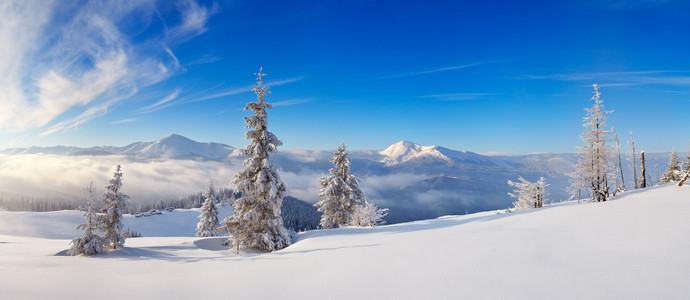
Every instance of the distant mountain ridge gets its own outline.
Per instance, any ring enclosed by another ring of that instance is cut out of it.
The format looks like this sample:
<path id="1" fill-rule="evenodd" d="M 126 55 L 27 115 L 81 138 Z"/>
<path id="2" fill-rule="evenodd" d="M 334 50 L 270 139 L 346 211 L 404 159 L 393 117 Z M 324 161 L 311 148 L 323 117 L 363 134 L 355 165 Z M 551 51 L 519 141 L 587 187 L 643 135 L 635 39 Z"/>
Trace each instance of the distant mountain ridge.
<path id="1" fill-rule="evenodd" d="M 172 134 L 163 138 L 150 142 L 136 142 L 122 147 L 108 146 L 96 146 L 88 148 L 83 148 L 67 146 L 15 148 L 0 150 L 0 153 L 10 155 L 33 154 L 78 155 L 130 155 L 139 158 L 151 159 L 156 158 L 185 159 L 202 158 L 216 160 L 222 160 L 232 156 L 239 154 L 239 150 L 230 146 L 224 144 L 211 142 L 205 143 L 197 142 L 183 136 L 176 134 Z"/>
<path id="2" fill-rule="evenodd" d="M 506 182 L 521 177 L 534 182 L 542 175 L 547 179 L 551 200 L 558 201 L 568 198 L 565 188 L 570 184 L 570 174 L 578 157 L 571 153 L 559 154 L 549 153 L 511 156 L 488 156 L 468 151 L 457 151 L 438 146 L 425 146 L 407 141 L 400 141 L 380 151 L 366 150 L 348 150 L 352 171 L 359 180 L 368 197 L 382 206 L 390 208 L 388 219 L 390 223 L 437 217 L 443 215 L 506 208 L 515 200 L 506 195 L 511 189 Z M 169 159 L 223 162 L 232 168 L 241 168 L 243 159 L 240 149 L 220 143 L 201 143 L 176 134 L 172 134 L 158 140 L 150 142 L 136 142 L 123 147 L 103 146 L 84 148 L 64 146 L 17 148 L 0 150 L 0 154 L 11 155 L 36 154 L 108 156 L 112 155 L 124 155 L 140 160 L 164 160 Z M 325 175 L 332 166 L 331 160 L 332 152 L 323 150 L 281 150 L 271 157 L 271 162 L 280 166 L 284 179 L 288 184 L 288 193 L 300 199 L 312 202 L 318 200 L 318 178 Z M 666 153 L 648 153 L 648 171 L 653 178 L 656 172 L 655 165 L 663 170 L 668 157 Z M 624 161 L 624 170 L 629 188 L 632 181 L 631 170 Z"/>

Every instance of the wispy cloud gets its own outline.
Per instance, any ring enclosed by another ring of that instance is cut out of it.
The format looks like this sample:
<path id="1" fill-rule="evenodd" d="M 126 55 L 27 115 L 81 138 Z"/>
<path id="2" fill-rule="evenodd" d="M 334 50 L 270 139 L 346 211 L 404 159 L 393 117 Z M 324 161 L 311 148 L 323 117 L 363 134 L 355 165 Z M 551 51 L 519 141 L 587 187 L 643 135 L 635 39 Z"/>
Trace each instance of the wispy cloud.
<path id="1" fill-rule="evenodd" d="M 183 103 L 188 103 L 204 101 L 218 98 L 233 95 L 249 92 L 251 92 L 252 86 L 247 86 L 245 87 L 228 89 L 217 91 L 210 91 L 201 95 L 197 95 L 190 98 L 180 102 Z M 305 77 L 301 76 L 281 80 L 273 81 L 267 81 L 264 85 L 268 87 L 278 86 L 302 80 Z"/>
<path id="2" fill-rule="evenodd" d="M 680 9 L 685 9 L 690 8 L 686 0 L 599 0 L 587 2 L 588 6 L 589 5 L 612 10 L 628 10 L 651 9 L 670 11 L 677 11 Z"/>
<path id="3" fill-rule="evenodd" d="M 182 23 L 179 26 L 169 29 L 168 34 L 169 39 L 173 42 L 183 42 L 188 40 L 209 30 L 206 26 L 209 18 L 216 12 L 217 8 L 215 4 L 209 8 L 203 6 L 192 0 L 178 1 L 177 6 L 181 14 Z"/>
<path id="4" fill-rule="evenodd" d="M 436 100 L 445 101 L 454 101 L 469 100 L 473 100 L 497 95 L 499 94 L 493 93 L 451 93 L 447 94 L 439 94 L 427 95 L 419 96 L 419 98 L 428 98 Z"/>
<path id="5" fill-rule="evenodd" d="M 178 44 L 206 31 L 208 18 L 214 11 L 190 0 L 179 2 L 178 9 L 182 19 L 157 35 L 153 34 L 147 39 L 134 41 L 121 32 L 122 24 L 132 16 L 155 17 L 155 0 L 133 1 L 87 2 L 81 5 L 73 5 L 69 2 L 28 0 L 0 3 L 0 45 L 13 45 L 3 48 L 0 57 L 0 108 L 0 129 L 14 131 L 22 131 L 34 128 L 43 128 L 59 120 L 42 133 L 44 135 L 75 128 L 93 119 L 108 113 L 110 106 L 127 99 L 143 88 L 165 80 L 183 69 L 169 45 Z M 77 115 L 67 120 L 67 115 Z"/>
<path id="6" fill-rule="evenodd" d="M 157 102 L 142 108 L 137 111 L 147 113 L 159 110 L 166 107 L 169 103 L 177 98 L 181 91 L 179 88 L 169 95 L 162 99 Z"/>
<path id="7" fill-rule="evenodd" d="M 481 65 L 490 64 L 494 63 L 505 62 L 505 60 L 494 60 L 490 61 L 477 62 L 466 64 L 440 68 L 428 70 L 412 72 L 396 74 L 380 77 L 376 79 L 387 79 L 404 77 L 420 75 L 435 73 L 448 71 L 468 68 Z"/>
<path id="8" fill-rule="evenodd" d="M 279 101 L 271 103 L 271 105 L 275 107 L 280 106 L 289 106 L 301 104 L 309 102 L 310 102 L 314 99 L 308 98 L 301 98 L 297 99 L 291 99 L 289 100 Z"/>
<path id="9" fill-rule="evenodd" d="M 194 60 L 183 63 L 182 65 L 186 67 L 204 64 L 211 63 L 223 60 L 224 59 L 223 57 L 213 56 L 205 56 Z"/>
<path id="10" fill-rule="evenodd" d="M 111 122 L 110 124 L 114 124 L 112 125 L 119 124 L 130 123 L 139 121 L 139 118 L 126 118 L 128 119 L 124 119 Z"/>
<path id="11" fill-rule="evenodd" d="M 134 89 L 128 94 L 123 94 L 118 97 L 111 98 L 107 101 L 92 106 L 88 108 L 76 117 L 56 123 L 44 131 L 40 133 L 40 136 L 50 135 L 51 134 L 62 131 L 73 130 L 86 123 L 98 117 L 104 116 L 108 111 L 110 106 L 114 103 L 130 97 L 137 91 Z"/>
<path id="12" fill-rule="evenodd" d="M 623 86 L 656 85 L 675 86 L 690 87 L 690 71 L 676 70 L 650 70 L 648 71 L 612 72 L 585 72 L 563 73 L 543 75 L 526 75 L 522 79 L 543 79 L 563 81 L 571 81 L 576 82 L 580 81 L 589 84 L 596 82 L 601 86 L 610 86 L 608 87 Z"/>

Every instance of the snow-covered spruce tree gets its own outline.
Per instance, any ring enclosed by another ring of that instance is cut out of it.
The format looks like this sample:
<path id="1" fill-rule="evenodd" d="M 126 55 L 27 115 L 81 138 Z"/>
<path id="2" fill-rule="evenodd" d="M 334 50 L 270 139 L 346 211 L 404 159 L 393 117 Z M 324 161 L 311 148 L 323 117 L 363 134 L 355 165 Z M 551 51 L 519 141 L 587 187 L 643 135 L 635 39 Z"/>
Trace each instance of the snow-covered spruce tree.
<path id="1" fill-rule="evenodd" d="M 365 227 L 373 227 L 373 226 L 385 224 L 385 220 L 382 219 L 388 214 L 388 208 L 379 209 L 374 203 L 370 201 L 365 199 L 364 205 L 359 205 L 355 210 L 350 221 L 350 225 L 354 226 Z"/>
<path id="2" fill-rule="evenodd" d="M 286 189 L 277 172 L 277 166 L 269 164 L 269 153 L 277 153 L 277 147 L 283 144 L 276 136 L 267 129 L 267 109 L 273 107 L 263 99 L 269 92 L 269 88 L 263 86 L 262 77 L 265 75 L 260 68 L 257 81 L 258 85 L 251 90 L 257 94 L 257 101 L 248 103 L 244 109 L 253 111 L 254 115 L 249 117 L 245 117 L 246 127 L 251 130 L 246 132 L 245 138 L 251 140 L 250 144 L 242 151 L 243 155 L 249 156 L 244 162 L 245 169 L 236 174 L 233 183 L 242 196 L 233 202 L 235 214 L 225 219 L 226 227 L 231 236 L 230 240 L 238 253 L 240 248 L 247 247 L 270 251 L 278 250 L 287 247 L 290 243 L 289 235 L 284 227 L 281 215 L 282 200 L 286 193 Z"/>
<path id="3" fill-rule="evenodd" d="M 121 192 L 122 184 L 122 177 L 121 166 L 118 164 L 113 177 L 106 188 L 106 192 L 103 195 L 104 206 L 101 227 L 105 234 L 104 238 L 107 245 L 113 249 L 117 249 L 123 246 L 125 241 L 121 234 L 122 228 L 122 216 L 126 209 L 126 202 L 129 196 Z"/>
<path id="4" fill-rule="evenodd" d="M 314 205 L 322 215 L 320 224 L 324 228 L 331 228 L 339 226 L 349 225 L 353 223 L 353 215 L 358 208 L 365 205 L 365 199 L 363 194 L 354 175 L 350 174 L 350 161 L 347 155 L 346 148 L 342 142 L 332 157 L 332 163 L 336 166 L 328 171 L 332 174 L 319 179 L 321 187 L 319 196 L 323 198 Z"/>
<path id="5" fill-rule="evenodd" d="M 666 184 L 667 183 L 680 180 L 683 174 L 680 170 L 680 164 L 677 157 L 677 153 L 674 149 L 670 154 L 670 158 L 669 160 L 667 169 L 661 177 L 662 183 Z"/>
<path id="6" fill-rule="evenodd" d="M 513 203 L 514 207 L 518 210 L 537 208 L 541 208 L 544 204 L 548 195 L 546 188 L 549 185 L 545 183 L 544 177 L 542 177 L 536 182 L 530 182 L 519 176 L 519 182 L 514 182 L 508 179 L 508 185 L 516 188 L 513 193 L 508 193 L 511 197 L 515 197 L 519 200 Z"/>
<path id="7" fill-rule="evenodd" d="M 200 212 L 199 218 L 200 220 L 197 225 L 196 237 L 211 237 L 219 235 L 218 229 L 219 225 L 218 214 L 218 210 L 215 204 L 216 196 L 214 188 L 212 183 L 210 183 L 205 194 L 205 201 L 202 206 Z"/>
<path id="8" fill-rule="evenodd" d="M 95 190 L 94 186 L 92 181 L 86 189 L 88 193 L 84 214 L 85 222 L 77 226 L 75 230 L 83 230 L 82 236 L 76 238 L 71 241 L 71 246 L 67 253 L 70 255 L 80 255 L 78 254 L 91 255 L 98 254 L 103 252 L 103 238 L 96 233 L 100 226 L 98 216 L 94 209 L 93 194 Z"/>
<path id="9" fill-rule="evenodd" d="M 590 108 L 585 108 L 587 115 L 584 120 L 585 133 L 580 137 L 583 141 L 583 145 L 579 147 L 579 156 L 581 157 L 576 165 L 575 178 L 575 184 L 587 188 L 591 193 L 591 201 L 596 202 L 606 201 L 609 196 L 608 176 L 610 168 L 610 158 L 613 150 L 606 144 L 610 140 L 609 133 L 605 128 L 607 120 L 606 115 L 611 111 L 605 111 L 600 95 L 598 85 L 594 83 L 594 96 L 590 99 L 594 101 L 594 105 Z"/>

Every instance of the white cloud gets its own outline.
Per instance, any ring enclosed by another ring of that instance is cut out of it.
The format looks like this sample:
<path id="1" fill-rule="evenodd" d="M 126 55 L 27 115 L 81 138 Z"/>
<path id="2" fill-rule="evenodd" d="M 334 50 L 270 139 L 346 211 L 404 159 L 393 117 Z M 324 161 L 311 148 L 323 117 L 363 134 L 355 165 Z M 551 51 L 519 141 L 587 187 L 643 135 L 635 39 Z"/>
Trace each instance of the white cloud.
<path id="1" fill-rule="evenodd" d="M 451 93 L 447 94 L 441 94 L 427 95 L 419 96 L 419 98 L 429 98 L 442 101 L 449 101 L 468 100 L 472 100 L 498 95 L 495 93 Z"/>
<path id="2" fill-rule="evenodd" d="M 126 118 L 128 119 L 124 119 L 111 122 L 110 124 L 119 124 L 130 123 L 134 122 L 139 121 L 139 118 Z"/>
<path id="3" fill-rule="evenodd" d="M 271 104 L 273 107 L 282 106 L 289 106 L 301 104 L 305 103 L 310 102 L 313 100 L 309 98 L 299 98 L 297 99 L 291 99 L 289 100 L 279 101 L 271 103 Z"/>
<path id="4" fill-rule="evenodd" d="M 184 0 L 178 2 L 177 6 L 181 16 L 182 24 L 169 30 L 168 36 L 171 42 L 182 42 L 207 31 L 206 25 L 209 18 L 215 11 L 215 7 L 209 9 L 192 0 Z"/>
<path id="5" fill-rule="evenodd" d="M 219 91 L 206 91 L 200 95 L 194 96 L 189 99 L 181 102 L 183 103 L 187 103 L 203 101 L 214 99 L 227 96 L 250 92 L 253 86 L 247 86 L 240 88 L 227 89 Z M 284 80 L 271 81 L 264 83 L 264 86 L 270 87 L 274 86 L 278 86 L 302 80 L 304 77 L 292 77 L 294 78 L 282 79 Z"/>
<path id="6" fill-rule="evenodd" d="M 139 109 L 139 111 L 144 112 L 152 112 L 166 107 L 169 106 L 170 102 L 176 99 L 180 93 L 181 89 L 176 89 L 174 92 L 157 102 L 148 106 Z"/>
<path id="7" fill-rule="evenodd" d="M 471 63 L 466 64 L 440 68 L 428 70 L 413 72 L 404 73 L 384 76 L 377 79 L 387 79 L 404 77 L 429 74 L 441 72 L 462 69 L 487 64 L 497 63 L 501 62 L 505 62 L 505 60 L 493 60 L 491 61 L 487 61 Z"/>
<path id="8" fill-rule="evenodd" d="M 0 101 L 0 129 L 11 131 L 23 131 L 29 129 L 50 127 L 42 131 L 43 135 L 75 128 L 93 119 L 108 113 L 110 106 L 129 98 L 143 88 L 162 81 L 183 70 L 172 50 L 167 45 L 180 43 L 205 32 L 208 19 L 213 12 L 191 0 L 179 3 L 180 22 L 158 34 L 153 34 L 142 40 L 132 40 L 124 31 L 131 22 L 132 18 L 143 19 L 155 17 L 155 1 L 131 1 L 91 2 L 75 4 L 71 2 L 27 0 L 23 1 L 3 1 L 0 5 L 0 59 Z"/>
<path id="9" fill-rule="evenodd" d="M 649 70 L 647 71 L 604 72 L 579 72 L 563 74 L 533 75 L 526 75 L 523 79 L 545 79 L 563 81 L 571 81 L 575 82 L 580 81 L 589 84 L 596 82 L 600 86 L 606 86 L 610 87 L 625 86 L 656 85 L 690 87 L 690 71 L 676 70 Z"/>
<path id="10" fill-rule="evenodd" d="M 44 198 L 83 199 L 83 188 L 93 181 L 95 186 L 102 189 L 112 177 L 116 165 L 121 164 L 124 178 L 123 190 L 132 197 L 131 201 L 137 203 L 179 197 L 202 191 L 209 180 L 213 180 L 217 186 L 228 186 L 235 173 L 242 168 L 241 163 L 231 164 L 212 161 L 172 160 L 140 161 L 126 156 L 115 155 L 111 156 L 67 156 L 37 154 L 33 155 L 0 155 L 0 194 L 12 194 Z"/>

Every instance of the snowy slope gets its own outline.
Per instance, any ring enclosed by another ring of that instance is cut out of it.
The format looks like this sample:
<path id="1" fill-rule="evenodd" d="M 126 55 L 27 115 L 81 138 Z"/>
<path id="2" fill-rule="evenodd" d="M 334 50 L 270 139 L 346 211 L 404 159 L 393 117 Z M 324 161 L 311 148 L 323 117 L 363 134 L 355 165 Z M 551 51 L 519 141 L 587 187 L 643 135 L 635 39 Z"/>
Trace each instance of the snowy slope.
<path id="1" fill-rule="evenodd" d="M 487 212 L 371 228 L 350 228 L 314 231 L 298 234 L 296 242 L 288 248 L 272 253 L 249 253 L 239 257 L 220 245 L 220 239 L 199 239 L 187 237 L 148 238 L 128 239 L 124 250 L 94 257 L 72 257 L 60 255 L 67 247 L 68 240 L 43 239 L 0 234 L 0 294 L 7 299 L 41 298 L 70 299 L 94 293 L 105 299 L 140 298 L 181 299 L 224 298 L 231 294 L 233 298 L 327 299 L 437 299 L 441 298 L 492 299 L 689 299 L 690 291 L 686 287 L 690 272 L 690 222 L 690 187 L 664 186 L 626 194 L 606 203 L 588 204 L 565 203 L 537 210 L 508 213 Z M 116 293 L 101 293 L 108 288 L 108 281 L 116 285 Z M 0 229 L 9 225 L 0 217 Z"/>

